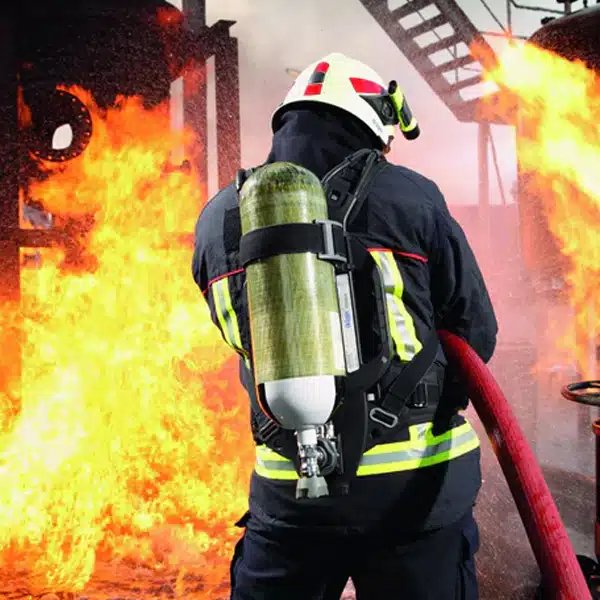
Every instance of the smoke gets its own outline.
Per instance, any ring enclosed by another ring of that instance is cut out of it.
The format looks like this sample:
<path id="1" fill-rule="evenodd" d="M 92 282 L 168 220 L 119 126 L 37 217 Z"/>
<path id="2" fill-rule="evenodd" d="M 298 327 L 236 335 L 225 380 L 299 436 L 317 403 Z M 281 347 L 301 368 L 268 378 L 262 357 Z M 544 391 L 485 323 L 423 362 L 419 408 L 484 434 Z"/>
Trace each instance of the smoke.
<path id="1" fill-rule="evenodd" d="M 270 115 L 285 95 L 293 81 L 286 69 L 301 69 L 329 52 L 340 51 L 365 62 L 377 70 L 387 79 L 397 79 L 403 87 L 422 125 L 423 135 L 417 144 L 412 144 L 399 140 L 392 159 L 418 168 L 436 180 L 445 182 L 450 196 L 458 198 L 463 202 L 475 201 L 476 184 L 461 176 L 459 186 L 451 175 L 458 167 L 466 154 L 475 159 L 474 146 L 467 138 L 465 127 L 455 122 L 451 114 L 431 92 L 412 66 L 358 0 L 345 2 L 343 12 L 338 3 L 315 0 L 293 3 L 268 0 L 249 2 L 238 0 L 220 0 L 207 3 L 207 21 L 209 25 L 220 19 L 237 20 L 231 32 L 239 39 L 240 55 L 242 140 L 242 158 L 246 166 L 260 163 L 268 152 L 270 141 Z M 440 156 L 440 160 L 431 160 L 432 155 Z"/>
<path id="2" fill-rule="evenodd" d="M 229 19 L 237 21 L 231 32 L 239 39 L 240 56 L 242 139 L 242 159 L 246 166 L 260 163 L 268 152 L 270 140 L 270 115 L 294 81 L 285 69 L 301 69 L 329 52 L 339 51 L 365 62 L 379 72 L 384 79 L 395 79 L 399 81 L 422 127 L 422 135 L 417 142 L 407 142 L 399 136 L 390 160 L 416 169 L 435 180 L 452 204 L 475 204 L 477 200 L 477 126 L 458 122 L 450 111 L 432 91 L 412 65 L 358 0 L 346 1 L 342 12 L 339 3 L 314 0 L 292 3 L 275 0 L 220 0 L 207 2 L 207 21 L 209 25 L 220 19 Z M 502 166 L 503 177 L 514 177 L 514 159 L 509 152 Z M 510 134 L 501 133 L 501 146 L 510 145 Z M 498 192 L 493 190 L 493 201 L 499 201 Z"/>

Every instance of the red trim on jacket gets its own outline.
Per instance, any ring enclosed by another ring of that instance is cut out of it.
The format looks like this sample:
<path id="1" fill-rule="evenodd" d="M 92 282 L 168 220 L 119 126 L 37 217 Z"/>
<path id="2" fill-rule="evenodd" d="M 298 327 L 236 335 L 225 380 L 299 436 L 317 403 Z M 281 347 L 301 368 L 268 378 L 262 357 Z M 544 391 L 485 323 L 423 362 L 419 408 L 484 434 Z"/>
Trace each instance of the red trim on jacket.
<path id="1" fill-rule="evenodd" d="M 245 271 L 245 268 L 240 268 L 216 277 L 210 280 L 205 290 L 202 291 L 203 294 L 206 295 L 213 284 L 222 279 L 239 274 Z"/>
<path id="2" fill-rule="evenodd" d="M 370 251 L 391 252 L 402 257 L 407 258 L 413 259 L 419 261 L 423 263 L 428 263 L 428 258 L 414 253 L 409 253 L 382 247 L 376 247 L 374 248 L 368 248 L 369 252 Z"/>

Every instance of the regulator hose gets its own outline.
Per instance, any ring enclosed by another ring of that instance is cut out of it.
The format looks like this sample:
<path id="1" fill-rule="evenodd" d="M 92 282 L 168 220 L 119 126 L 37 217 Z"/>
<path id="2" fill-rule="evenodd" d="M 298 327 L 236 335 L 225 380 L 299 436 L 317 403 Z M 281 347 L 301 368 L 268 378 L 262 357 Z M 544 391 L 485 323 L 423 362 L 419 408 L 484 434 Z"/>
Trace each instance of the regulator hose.
<path id="1" fill-rule="evenodd" d="M 439 334 L 449 362 L 466 386 L 471 401 L 486 431 L 510 489 L 544 580 L 546 590 L 555 600 L 593 600 L 563 523 L 538 463 L 508 402 L 497 382 L 486 365 L 469 345 L 462 338 L 442 330 Z"/>

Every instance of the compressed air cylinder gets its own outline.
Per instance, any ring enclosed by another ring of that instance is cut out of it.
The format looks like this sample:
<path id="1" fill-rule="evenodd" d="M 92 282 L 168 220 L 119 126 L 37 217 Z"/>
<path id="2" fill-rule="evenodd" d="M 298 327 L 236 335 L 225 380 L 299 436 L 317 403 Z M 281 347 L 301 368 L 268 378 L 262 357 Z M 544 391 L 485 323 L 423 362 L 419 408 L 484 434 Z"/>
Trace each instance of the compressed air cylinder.
<path id="1" fill-rule="evenodd" d="M 283 428 L 298 430 L 327 422 L 336 403 L 335 377 L 346 374 L 334 268 L 330 263 L 320 259 L 313 253 L 280 254 L 247 265 L 246 275 L 255 380 L 257 387 L 263 386 L 263 396 L 271 413 Z M 298 165 L 280 162 L 261 167 L 248 178 L 240 193 L 239 203 L 243 235 L 257 229 L 289 223 L 307 223 L 328 219 L 327 204 L 321 184 L 315 175 Z"/>

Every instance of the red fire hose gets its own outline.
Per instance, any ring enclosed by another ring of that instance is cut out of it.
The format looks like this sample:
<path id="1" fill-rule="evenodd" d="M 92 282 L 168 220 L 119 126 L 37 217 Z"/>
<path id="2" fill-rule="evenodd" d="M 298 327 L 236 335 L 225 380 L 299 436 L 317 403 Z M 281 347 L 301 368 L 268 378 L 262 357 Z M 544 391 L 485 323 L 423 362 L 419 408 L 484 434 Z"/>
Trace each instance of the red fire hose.
<path id="1" fill-rule="evenodd" d="M 447 357 L 467 385 L 469 396 L 478 415 L 485 428 L 509 486 L 549 593 L 557 600 L 591 600 L 591 595 L 564 526 L 536 459 L 500 387 L 485 364 L 466 342 L 453 334 L 443 331 L 440 335 Z"/>

